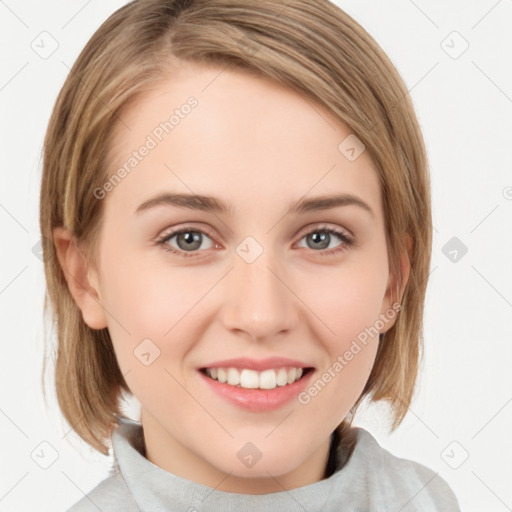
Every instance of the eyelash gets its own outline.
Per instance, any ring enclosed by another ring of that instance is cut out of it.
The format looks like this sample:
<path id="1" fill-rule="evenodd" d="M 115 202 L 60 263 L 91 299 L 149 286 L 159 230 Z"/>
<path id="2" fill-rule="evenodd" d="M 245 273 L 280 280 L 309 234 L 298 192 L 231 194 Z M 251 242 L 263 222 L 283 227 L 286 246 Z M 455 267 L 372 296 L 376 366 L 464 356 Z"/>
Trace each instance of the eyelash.
<path id="1" fill-rule="evenodd" d="M 319 226 L 314 229 L 304 234 L 301 238 L 301 240 L 307 236 L 319 232 L 323 232 L 336 235 L 341 239 L 343 243 L 335 249 L 325 249 L 322 251 L 312 251 L 314 252 L 318 252 L 320 256 L 330 256 L 340 254 L 349 248 L 354 244 L 354 239 L 342 231 L 324 226 Z M 205 234 L 211 239 L 214 238 L 206 231 L 205 231 L 191 227 L 186 227 L 166 234 L 156 241 L 157 245 L 161 246 L 163 250 L 167 251 L 182 257 L 195 257 L 199 251 L 194 251 L 188 252 L 176 249 L 168 244 L 167 242 L 175 236 L 183 233 L 190 232 Z"/>

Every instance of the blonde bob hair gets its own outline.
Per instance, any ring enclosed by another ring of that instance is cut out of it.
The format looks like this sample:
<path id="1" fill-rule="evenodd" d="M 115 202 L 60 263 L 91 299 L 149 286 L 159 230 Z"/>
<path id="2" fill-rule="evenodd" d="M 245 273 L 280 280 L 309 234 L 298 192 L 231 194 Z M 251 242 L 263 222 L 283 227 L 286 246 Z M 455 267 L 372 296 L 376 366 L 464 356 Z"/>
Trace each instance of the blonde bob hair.
<path id="1" fill-rule="evenodd" d="M 364 398 L 389 403 L 393 414 L 392 430 L 403 421 L 412 400 L 423 349 L 423 309 L 430 264 L 432 236 L 429 174 L 424 142 L 408 91 L 397 70 L 377 43 L 354 19 L 328 0 L 297 0 L 290 2 L 270 0 L 134 0 L 113 13 L 92 36 L 74 64 L 55 102 L 44 142 L 40 218 L 46 285 L 45 312 L 52 311 L 52 322 L 56 326 L 55 381 L 58 404 L 67 422 L 86 443 L 107 456 L 111 433 L 121 412 L 122 392 L 131 393 L 117 363 L 108 329 L 95 330 L 88 327 L 71 295 L 57 257 L 52 231 L 59 226 L 70 230 L 94 265 L 95 241 L 101 225 L 103 203 L 93 194 L 109 177 L 108 155 L 114 128 L 119 124 L 121 110 L 171 72 L 173 59 L 246 70 L 278 82 L 324 106 L 363 143 L 377 171 L 381 186 L 390 270 L 401 279 L 400 255 L 407 254 L 411 271 L 402 293 L 401 309 L 392 327 L 380 338 L 376 361 L 362 393 L 351 410 L 352 415 Z M 46 361 L 43 365 L 43 390 Z"/>

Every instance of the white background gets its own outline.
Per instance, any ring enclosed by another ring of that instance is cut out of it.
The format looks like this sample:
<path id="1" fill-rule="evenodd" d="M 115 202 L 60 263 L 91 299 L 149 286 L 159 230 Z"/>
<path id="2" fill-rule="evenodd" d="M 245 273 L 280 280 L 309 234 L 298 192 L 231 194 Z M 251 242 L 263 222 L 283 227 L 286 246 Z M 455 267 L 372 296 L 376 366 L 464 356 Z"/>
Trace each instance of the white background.
<path id="1" fill-rule="evenodd" d="M 425 361 L 416 398 L 402 426 L 390 435 L 384 408 L 374 406 L 361 412 L 354 423 L 368 429 L 386 449 L 398 456 L 413 459 L 437 471 L 453 488 L 464 511 L 512 511 L 511 462 L 512 393 L 510 373 L 512 351 L 512 158 L 512 0 L 459 1 L 393 0 L 345 0 L 336 2 L 365 27 L 392 59 L 408 86 L 426 140 L 431 169 L 433 200 L 434 248 L 425 315 Z M 39 241 L 38 200 L 41 169 L 40 157 L 44 133 L 55 98 L 80 50 L 100 24 L 125 1 L 116 0 L 31 1 L 0 0 L 0 41 L 2 52 L 0 73 L 1 184 L 0 193 L 1 258 L 0 271 L 1 350 L 0 441 L 1 446 L 0 511 L 64 511 L 106 477 L 111 460 L 93 451 L 71 431 L 60 415 L 52 393 L 48 409 L 44 405 L 40 382 L 43 348 L 42 306 L 44 282 L 42 262 L 31 250 Z M 44 60 L 31 47 L 45 30 L 59 43 L 55 52 Z M 467 247 L 467 253 L 453 263 L 443 252 L 443 247 L 455 236 Z M 39 443 L 49 443 L 59 456 L 47 470 L 35 463 L 35 452 L 51 457 L 52 449 Z M 470 47 L 455 59 L 463 48 L 463 38 Z"/>

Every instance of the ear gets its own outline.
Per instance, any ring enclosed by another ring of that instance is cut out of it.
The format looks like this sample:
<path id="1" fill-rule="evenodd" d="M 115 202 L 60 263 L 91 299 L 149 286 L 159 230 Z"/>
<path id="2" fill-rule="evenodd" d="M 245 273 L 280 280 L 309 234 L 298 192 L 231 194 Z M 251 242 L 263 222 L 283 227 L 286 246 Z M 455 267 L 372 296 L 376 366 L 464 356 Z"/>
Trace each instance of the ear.
<path id="1" fill-rule="evenodd" d="M 396 303 L 402 304 L 401 303 L 405 288 L 409 279 L 411 265 L 410 262 L 410 257 L 412 253 L 412 237 L 408 234 L 406 235 L 405 244 L 406 248 L 400 256 L 400 275 L 398 276 L 391 273 L 388 282 L 385 298 L 383 302 L 383 310 L 380 312 L 387 317 L 386 325 L 382 332 L 383 333 L 390 329 L 395 323 L 398 311 L 392 305 Z M 389 313 L 390 308 L 396 311 L 393 315 L 386 315 L 387 310 Z"/>
<path id="2" fill-rule="evenodd" d="M 100 299 L 100 291 L 97 273 L 90 265 L 85 256 L 81 251 L 75 238 L 67 229 L 59 227 L 54 229 L 53 234 L 53 238 L 57 254 L 58 260 L 62 269 L 70 292 L 75 302 L 81 311 L 83 320 L 91 329 L 101 329 L 107 327 L 107 318 Z"/>

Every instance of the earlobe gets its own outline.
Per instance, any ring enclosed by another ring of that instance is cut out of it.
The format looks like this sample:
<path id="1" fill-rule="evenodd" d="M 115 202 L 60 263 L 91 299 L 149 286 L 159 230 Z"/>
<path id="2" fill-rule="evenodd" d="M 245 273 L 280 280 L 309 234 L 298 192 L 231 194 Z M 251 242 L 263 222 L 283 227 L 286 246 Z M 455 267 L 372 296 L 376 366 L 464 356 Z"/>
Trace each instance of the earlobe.
<path id="1" fill-rule="evenodd" d="M 96 271 L 92 269 L 84 254 L 80 249 L 78 243 L 69 230 L 60 227 L 53 230 L 53 239 L 59 263 L 63 271 L 69 291 L 78 307 L 81 311 L 84 322 L 92 329 L 102 329 L 107 327 L 107 320 L 105 312 L 100 299 L 100 291 Z"/>

